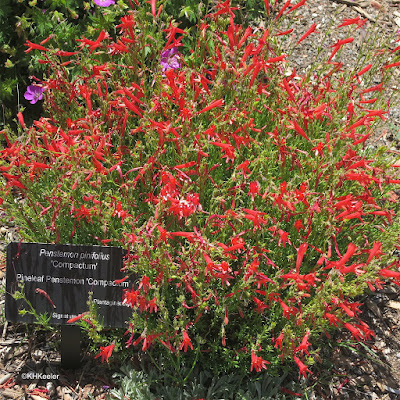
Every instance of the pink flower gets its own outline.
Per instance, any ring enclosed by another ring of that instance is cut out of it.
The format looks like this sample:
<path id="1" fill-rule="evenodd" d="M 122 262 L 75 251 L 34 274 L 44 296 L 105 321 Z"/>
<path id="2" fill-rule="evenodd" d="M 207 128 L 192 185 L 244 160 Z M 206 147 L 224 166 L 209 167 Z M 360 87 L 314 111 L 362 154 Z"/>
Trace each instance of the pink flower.
<path id="1" fill-rule="evenodd" d="M 43 94 L 44 90 L 42 87 L 34 85 L 29 85 L 27 88 L 27 90 L 24 95 L 24 98 L 29 101 L 30 101 L 31 104 L 35 104 L 35 103 L 43 98 Z"/>
<path id="2" fill-rule="evenodd" d="M 115 4 L 115 0 L 94 0 L 94 3 L 99 6 L 102 7 L 107 7 L 111 5 Z"/>
<path id="3" fill-rule="evenodd" d="M 166 50 L 161 53 L 161 61 L 160 63 L 162 67 L 162 72 L 165 72 L 166 70 L 173 69 L 178 69 L 182 66 L 179 60 L 178 48 L 177 47 L 173 47 L 173 48 Z"/>

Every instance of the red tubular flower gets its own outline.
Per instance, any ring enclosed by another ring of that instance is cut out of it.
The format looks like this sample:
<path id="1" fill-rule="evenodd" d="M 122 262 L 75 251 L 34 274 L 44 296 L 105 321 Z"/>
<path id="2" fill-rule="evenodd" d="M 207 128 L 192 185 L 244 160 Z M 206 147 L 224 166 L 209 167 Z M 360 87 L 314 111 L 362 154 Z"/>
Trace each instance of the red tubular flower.
<path id="1" fill-rule="evenodd" d="M 270 363 L 262 358 L 263 357 L 259 356 L 256 355 L 254 350 L 252 350 L 251 359 L 251 372 L 254 368 L 256 372 L 260 372 L 262 369 L 266 369 L 267 368 L 266 365 Z"/>
<path id="2" fill-rule="evenodd" d="M 338 267 L 341 267 L 345 265 L 350 259 L 356 251 L 358 249 L 356 245 L 352 243 L 349 243 L 346 252 L 341 259 L 337 262 L 335 262 Z"/>
<path id="3" fill-rule="evenodd" d="M 286 15 L 290 13 L 299 8 L 305 4 L 307 0 L 301 0 L 301 1 L 294 5 L 292 5 L 286 14 Z"/>
<path id="4" fill-rule="evenodd" d="M 294 307 L 290 307 L 280 299 L 278 298 L 277 300 L 280 304 L 283 310 L 283 316 L 284 318 L 288 318 L 291 316 L 289 315 L 294 315 L 298 310 Z"/>
<path id="5" fill-rule="evenodd" d="M 288 0 L 286 2 L 281 9 L 277 15 L 275 19 L 276 19 L 276 20 L 280 18 L 286 9 L 290 6 L 291 2 L 292 1 Z"/>
<path id="6" fill-rule="evenodd" d="M 360 322 L 357 326 L 364 334 L 365 339 L 367 339 L 367 341 L 370 337 L 375 336 L 375 334 L 369 327 L 365 322 L 361 321 Z"/>
<path id="7" fill-rule="evenodd" d="M 236 159 L 235 150 L 234 146 L 229 143 L 214 142 L 210 142 L 210 144 L 220 147 L 224 153 L 225 154 L 221 157 L 223 158 L 226 158 L 226 162 L 230 161 L 232 162 Z"/>
<path id="8" fill-rule="evenodd" d="M 254 230 L 261 227 L 261 223 L 265 225 L 268 222 L 262 217 L 267 214 L 266 213 L 255 210 L 247 209 L 243 209 L 243 211 L 247 213 L 244 217 L 244 218 L 248 219 L 253 222 L 254 228 Z"/>
<path id="9" fill-rule="evenodd" d="M 311 33 L 315 32 L 316 28 L 317 28 L 317 24 L 314 23 L 304 35 L 298 40 L 296 44 L 298 44 L 311 34 Z"/>
<path id="10" fill-rule="evenodd" d="M 346 327 L 351 333 L 354 341 L 359 341 L 364 339 L 362 334 L 359 329 L 349 323 L 344 323 L 344 327 Z"/>
<path id="11" fill-rule="evenodd" d="M 353 76 L 352 79 L 353 79 L 362 75 L 367 72 L 372 68 L 372 64 L 368 64 L 367 66 L 362 69 Z"/>
<path id="12" fill-rule="evenodd" d="M 263 310 L 268 308 L 268 307 L 264 302 L 253 296 L 253 299 L 257 306 L 257 311 L 260 315 L 261 314 L 265 311 Z"/>
<path id="13" fill-rule="evenodd" d="M 342 24 L 338 26 L 338 28 L 351 25 L 353 24 L 357 25 L 357 29 L 363 26 L 367 21 L 367 19 L 362 19 L 358 16 L 357 18 L 348 19 L 344 19 L 343 23 Z"/>
<path id="14" fill-rule="evenodd" d="M 295 130 L 297 133 L 307 140 L 310 141 L 310 140 L 303 129 L 300 126 L 296 120 L 290 120 L 290 125 L 287 126 L 287 128 Z"/>
<path id="15" fill-rule="evenodd" d="M 198 112 L 198 114 L 205 112 L 217 107 L 222 107 L 224 104 L 224 100 L 222 99 L 218 99 L 213 101 L 207 106 Z"/>
<path id="16" fill-rule="evenodd" d="M 239 9 L 236 7 L 231 7 L 230 4 L 230 0 L 223 1 L 225 2 L 219 1 L 218 4 L 216 6 L 219 10 L 216 12 L 212 14 L 209 14 L 205 17 L 212 17 L 214 18 L 218 16 L 218 15 L 229 14 L 232 22 L 234 15 L 233 11 Z"/>
<path id="17" fill-rule="evenodd" d="M 104 361 L 108 362 L 111 355 L 115 346 L 114 342 L 110 345 L 105 347 L 100 347 L 100 351 L 98 355 L 95 356 L 95 358 L 101 357 L 101 362 L 104 363 Z"/>
<path id="18" fill-rule="evenodd" d="M 270 12 L 269 0 L 264 0 L 265 8 L 267 12 L 268 16 Z"/>
<path id="19" fill-rule="evenodd" d="M 156 1 L 154 0 L 150 0 L 151 10 L 153 17 L 156 17 Z"/>
<path id="20" fill-rule="evenodd" d="M 167 243 L 167 240 L 172 238 L 170 232 L 166 231 L 167 230 L 161 227 L 162 226 L 157 225 L 157 229 L 159 230 L 160 235 L 159 239 L 157 243 L 158 245 L 162 240 L 165 243 Z"/>
<path id="21" fill-rule="evenodd" d="M 284 231 L 280 229 L 278 231 L 279 236 L 280 236 L 278 244 L 279 247 L 282 242 L 284 248 L 285 246 L 286 248 L 286 243 L 292 244 L 291 243 L 289 237 L 289 233 Z"/>
<path id="22" fill-rule="evenodd" d="M 115 284 L 119 284 L 127 280 L 128 278 L 128 276 L 126 276 L 122 278 L 114 281 Z"/>
<path id="23" fill-rule="evenodd" d="M 33 50 L 48 51 L 50 50 L 46 48 L 45 47 L 31 42 L 27 40 L 27 43 L 24 45 L 28 47 L 28 49 L 24 51 L 27 53 Z"/>
<path id="24" fill-rule="evenodd" d="M 333 314 L 329 313 L 325 313 L 325 317 L 328 319 L 330 324 L 336 327 L 338 322 L 340 322 L 340 320 Z"/>
<path id="25" fill-rule="evenodd" d="M 136 304 L 138 299 L 139 291 L 134 291 L 133 289 L 131 290 L 126 290 L 124 293 L 124 297 L 123 304 L 127 304 L 131 307 L 134 307 Z"/>
<path id="26" fill-rule="evenodd" d="M 223 286 L 228 285 L 226 286 L 230 286 L 230 284 L 229 279 L 233 279 L 233 276 L 229 273 L 233 271 L 232 270 L 227 262 L 224 261 L 219 264 L 214 266 L 214 270 L 211 272 L 213 276 L 220 279 Z"/>
<path id="27" fill-rule="evenodd" d="M 54 303 L 50 297 L 47 292 L 39 288 L 36 288 L 35 292 L 42 295 L 43 296 L 47 299 L 52 306 L 53 308 L 57 308 L 56 307 Z"/>
<path id="28" fill-rule="evenodd" d="M 251 161 L 247 160 L 237 166 L 237 169 L 240 170 L 244 177 L 248 177 L 246 176 L 251 173 L 250 169 L 248 167 Z"/>
<path id="29" fill-rule="evenodd" d="M 378 258 L 383 254 L 385 254 L 382 251 L 382 243 L 378 242 L 374 242 L 373 246 L 369 253 L 369 258 L 368 256 L 367 264 L 369 264 L 374 257 Z"/>
<path id="30" fill-rule="evenodd" d="M 297 253 L 296 268 L 296 272 L 299 273 L 300 271 L 300 267 L 304 257 L 306 251 L 308 247 L 308 243 L 304 243 L 299 246 Z"/>
<path id="31" fill-rule="evenodd" d="M 383 269 L 378 273 L 382 276 L 387 278 L 391 278 L 400 279 L 400 272 L 396 271 L 394 271 L 386 269 Z"/>
<path id="32" fill-rule="evenodd" d="M 17 115 L 18 119 L 18 120 L 20 124 L 24 129 L 26 128 L 23 116 L 24 115 L 20 112 L 19 111 Z"/>
<path id="33" fill-rule="evenodd" d="M 81 314 L 71 318 L 66 322 L 68 323 L 73 323 L 81 319 L 89 313 L 87 312 L 85 312 Z"/>
<path id="34" fill-rule="evenodd" d="M 354 41 L 354 38 L 350 37 L 345 39 L 340 40 L 335 44 L 330 47 L 340 47 L 344 45 L 345 44 L 350 43 Z"/>
<path id="35" fill-rule="evenodd" d="M 382 68 L 387 69 L 395 67 L 400 66 L 400 62 L 394 62 L 396 63 L 392 63 L 387 65 Z"/>
<path id="36" fill-rule="evenodd" d="M 347 39 L 340 40 L 335 44 L 330 47 L 333 47 L 333 50 L 328 60 L 328 62 L 330 62 L 335 54 L 336 54 L 343 45 L 349 43 L 353 42 L 354 38 L 350 37 L 351 38 L 345 38 Z"/>
<path id="37" fill-rule="evenodd" d="M 150 335 L 145 335 L 143 340 L 142 351 L 146 351 L 151 345 L 153 341 L 161 335 L 162 334 L 152 334 Z"/>
<path id="38" fill-rule="evenodd" d="M 281 331 L 280 335 L 276 338 L 274 347 L 279 349 L 282 350 L 284 335 L 283 331 Z"/>
<path id="39" fill-rule="evenodd" d="M 81 38 L 83 39 L 76 39 L 76 41 L 83 43 L 80 45 L 82 49 L 85 45 L 86 46 L 90 47 L 90 53 L 92 53 L 97 48 L 102 46 L 102 41 L 106 38 L 108 38 L 108 33 L 106 33 L 103 29 L 96 40 L 97 41 L 93 41 L 88 39 L 84 37 Z"/>
<path id="40" fill-rule="evenodd" d="M 143 276 L 139 284 L 138 289 L 140 290 L 141 288 L 144 293 L 148 293 L 149 289 L 151 288 L 150 279 L 149 277 L 145 276 Z"/>
<path id="41" fill-rule="evenodd" d="M 191 342 L 191 340 L 186 331 L 183 331 L 183 339 L 180 345 L 180 350 L 184 349 L 184 353 L 185 351 L 186 353 L 189 346 L 193 351 L 193 346 Z"/>
<path id="42" fill-rule="evenodd" d="M 306 374 L 308 371 L 311 375 L 312 374 L 310 370 L 307 367 L 298 357 L 294 356 L 293 357 L 294 361 L 295 361 L 299 368 L 299 379 L 302 374 L 306 379 Z"/>
<path id="43" fill-rule="evenodd" d="M 296 220 L 294 224 L 294 226 L 298 233 L 299 233 L 300 229 L 305 229 L 305 228 L 301 220 Z"/>
<path id="44" fill-rule="evenodd" d="M 255 195 L 261 195 L 259 189 L 260 191 L 260 185 L 258 181 L 251 181 L 249 185 L 249 191 L 248 196 L 251 196 L 251 200 L 254 202 Z"/>
<path id="45" fill-rule="evenodd" d="M 310 336 L 310 331 L 308 330 L 306 334 L 303 338 L 302 342 L 300 344 L 295 350 L 296 353 L 301 352 L 305 352 L 308 356 L 309 354 L 308 347 L 312 344 L 308 342 L 309 334 Z"/>
<path id="46" fill-rule="evenodd" d="M 284 61 L 287 56 L 288 55 L 284 54 L 282 55 L 277 57 L 273 57 L 268 59 L 265 61 L 267 64 L 271 64 L 277 62 Z"/>
<path id="47" fill-rule="evenodd" d="M 346 304 L 342 303 L 341 304 L 340 302 L 339 307 L 343 309 L 346 314 L 350 317 L 354 317 L 355 315 L 355 314 Z"/>

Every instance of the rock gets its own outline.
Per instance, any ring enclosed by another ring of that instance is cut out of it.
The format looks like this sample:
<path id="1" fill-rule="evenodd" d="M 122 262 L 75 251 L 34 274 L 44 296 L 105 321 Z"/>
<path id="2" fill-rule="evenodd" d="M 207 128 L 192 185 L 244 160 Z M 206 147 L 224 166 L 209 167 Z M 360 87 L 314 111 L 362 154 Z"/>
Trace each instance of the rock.
<path id="1" fill-rule="evenodd" d="M 360 371 L 361 370 L 363 374 L 369 374 L 369 375 L 373 373 L 374 370 L 372 365 L 368 363 L 366 363 L 360 367 Z"/>
<path id="2" fill-rule="evenodd" d="M 387 386 L 386 387 L 386 391 L 392 393 L 397 394 L 395 395 L 400 395 L 400 390 L 398 389 L 391 388 Z"/>
<path id="3" fill-rule="evenodd" d="M 386 391 L 386 385 L 380 382 L 376 382 L 376 386 L 379 388 L 382 393 L 385 393 Z"/>
<path id="4" fill-rule="evenodd" d="M 78 397 L 77 396 L 73 394 L 71 390 L 68 388 L 64 387 L 62 390 L 62 397 L 60 397 L 64 400 L 74 400 Z"/>
<path id="5" fill-rule="evenodd" d="M 61 386 L 57 386 L 56 390 L 57 398 L 62 399 L 63 397 L 63 388 Z"/>
<path id="6" fill-rule="evenodd" d="M 56 393 L 56 388 L 54 383 L 52 382 L 47 382 L 46 384 L 46 388 L 48 391 L 50 395 L 50 396 L 54 396 Z"/>
<path id="7" fill-rule="evenodd" d="M 95 391 L 95 388 L 90 383 L 83 388 L 83 398 L 92 398 Z"/>
<path id="8" fill-rule="evenodd" d="M 11 389 L 6 388 L 5 390 L 4 388 L 1 394 L 6 398 L 16 399 L 20 399 L 24 398 L 24 393 L 21 391 L 19 391 Z"/>
<path id="9" fill-rule="evenodd" d="M 31 354 L 32 358 L 35 363 L 39 363 L 43 360 L 45 353 L 44 351 L 40 349 L 35 349 Z"/>
<path id="10" fill-rule="evenodd" d="M 400 310 L 400 302 L 392 300 L 390 300 L 387 304 L 388 307 L 395 309 Z"/>
<path id="11" fill-rule="evenodd" d="M 370 5 L 374 8 L 378 10 L 380 10 L 383 6 L 382 4 L 375 0 L 371 0 L 370 3 Z"/>
<path id="12" fill-rule="evenodd" d="M 1 349 L 0 350 L 0 361 L 1 361 L 5 364 L 10 358 L 13 352 L 13 348 L 10 346 L 8 346 Z"/>
<path id="13" fill-rule="evenodd" d="M 0 385 L 1 385 L 8 381 L 13 375 L 11 373 L 7 373 L 7 374 L 1 376 L 0 379 Z"/>

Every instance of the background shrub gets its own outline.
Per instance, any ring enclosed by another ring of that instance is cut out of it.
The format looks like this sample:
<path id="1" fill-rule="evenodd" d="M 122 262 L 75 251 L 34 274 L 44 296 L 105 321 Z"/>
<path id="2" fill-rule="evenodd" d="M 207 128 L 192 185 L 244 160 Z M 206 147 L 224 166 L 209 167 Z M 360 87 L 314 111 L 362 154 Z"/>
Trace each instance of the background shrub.
<path id="1" fill-rule="evenodd" d="M 32 52 L 26 53 L 27 48 L 25 44 L 27 40 L 39 43 L 50 37 L 53 46 L 68 51 L 74 48 L 76 44 L 75 39 L 83 35 L 91 38 L 98 29 L 112 30 L 115 21 L 125 12 L 127 6 L 121 1 L 114 7 L 105 9 L 97 6 L 92 1 L 86 2 L 75 0 L 3 0 L 0 12 L 0 81 L 0 100 L 2 107 L 2 115 L 0 119 L 0 128 L 10 124 L 15 128 L 14 122 L 21 107 L 26 109 L 25 115 L 27 122 L 31 123 L 42 114 L 42 108 L 40 103 L 33 106 L 28 103 L 23 96 L 27 88 L 36 78 L 40 80 L 44 77 L 45 67 L 38 63 L 38 55 Z"/>

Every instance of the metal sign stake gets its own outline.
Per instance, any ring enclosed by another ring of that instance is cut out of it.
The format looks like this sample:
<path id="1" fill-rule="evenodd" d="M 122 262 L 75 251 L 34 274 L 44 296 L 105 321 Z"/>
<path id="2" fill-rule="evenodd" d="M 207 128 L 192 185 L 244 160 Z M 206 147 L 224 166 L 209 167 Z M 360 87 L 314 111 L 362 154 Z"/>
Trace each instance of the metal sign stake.
<path id="1" fill-rule="evenodd" d="M 80 367 L 81 363 L 80 344 L 81 346 L 81 327 L 74 325 L 61 325 L 61 364 L 62 368 L 67 369 L 76 369 Z"/>

